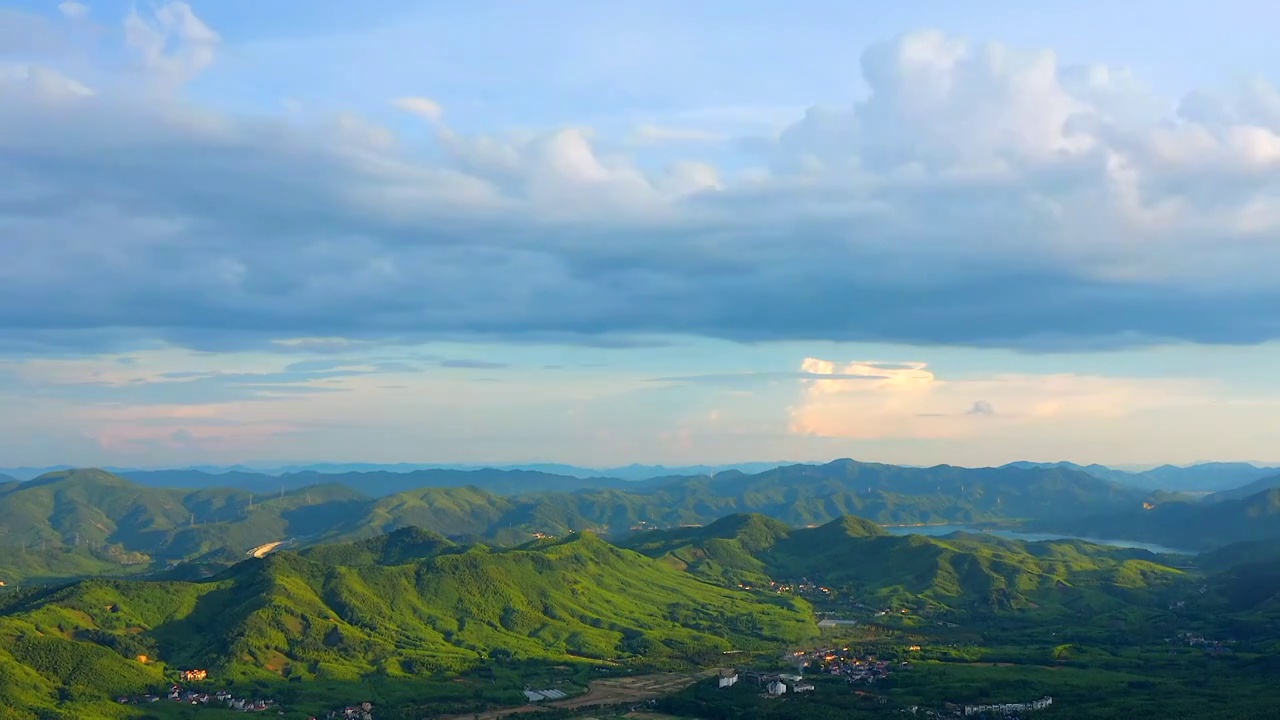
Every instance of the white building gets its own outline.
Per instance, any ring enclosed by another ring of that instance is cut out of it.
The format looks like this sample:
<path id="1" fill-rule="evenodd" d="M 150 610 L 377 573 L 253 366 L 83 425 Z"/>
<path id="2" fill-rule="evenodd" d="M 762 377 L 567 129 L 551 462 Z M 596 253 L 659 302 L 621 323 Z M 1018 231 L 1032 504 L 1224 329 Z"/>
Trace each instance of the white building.
<path id="1" fill-rule="evenodd" d="M 729 670 L 723 669 L 719 671 L 718 684 L 719 689 L 733 686 L 738 681 L 739 677 L 737 670 Z"/>
<path id="2" fill-rule="evenodd" d="M 778 696 L 787 693 L 787 686 L 779 680 L 774 680 L 768 684 L 767 689 L 768 694 L 772 696 Z"/>

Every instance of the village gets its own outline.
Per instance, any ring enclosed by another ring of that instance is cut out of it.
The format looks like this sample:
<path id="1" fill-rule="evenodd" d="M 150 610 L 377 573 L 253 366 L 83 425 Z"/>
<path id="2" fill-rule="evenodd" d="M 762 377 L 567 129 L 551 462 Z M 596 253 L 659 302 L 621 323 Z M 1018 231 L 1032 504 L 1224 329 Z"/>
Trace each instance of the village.
<path id="1" fill-rule="evenodd" d="M 1220 640 L 1210 639 L 1198 634 L 1183 631 L 1175 637 L 1166 639 L 1166 643 L 1203 648 L 1207 655 L 1230 655 L 1234 653 L 1233 649 L 1227 646 L 1235 642 L 1230 640 Z"/>
<path id="2" fill-rule="evenodd" d="M 274 708 L 276 704 L 274 700 L 238 698 L 228 691 L 222 690 L 210 693 L 204 691 L 189 689 L 174 683 L 165 694 L 147 694 L 135 696 L 123 696 L 116 698 L 119 704 L 139 705 L 166 701 L 201 706 L 218 705 L 234 710 L 248 712 L 259 712 Z"/>
<path id="3" fill-rule="evenodd" d="M 154 693 L 132 696 L 121 696 L 116 699 L 118 703 L 124 705 L 143 705 L 165 701 L 197 706 L 217 706 L 236 711 L 247 712 L 262 712 L 277 708 L 277 702 L 272 699 L 253 699 L 237 697 L 229 690 L 210 691 L 188 688 L 179 683 L 173 683 L 165 693 Z M 364 702 L 325 714 L 325 720 L 374 720 L 372 703 Z M 182 670 L 179 674 L 180 681 L 187 683 L 200 683 L 208 680 L 208 672 L 202 669 Z M 308 720 L 319 720 L 313 717 Z"/>
<path id="4" fill-rule="evenodd" d="M 900 713 L 915 717 L 932 718 L 939 720 L 968 717 L 998 717 L 1008 719 L 1023 717 L 1032 712 L 1046 709 L 1053 705 L 1053 698 L 1048 695 L 1037 700 L 1023 702 L 988 704 L 966 704 L 946 703 L 941 711 L 914 706 L 900 710 Z"/>
<path id="5" fill-rule="evenodd" d="M 893 663 L 881 659 L 875 655 L 865 655 L 846 647 L 841 648 L 830 648 L 797 652 L 790 657 L 803 668 L 809 668 L 811 672 L 842 677 L 852 684 L 872 684 L 889 676 Z M 900 662 L 898 668 L 910 667 L 908 662 Z"/>

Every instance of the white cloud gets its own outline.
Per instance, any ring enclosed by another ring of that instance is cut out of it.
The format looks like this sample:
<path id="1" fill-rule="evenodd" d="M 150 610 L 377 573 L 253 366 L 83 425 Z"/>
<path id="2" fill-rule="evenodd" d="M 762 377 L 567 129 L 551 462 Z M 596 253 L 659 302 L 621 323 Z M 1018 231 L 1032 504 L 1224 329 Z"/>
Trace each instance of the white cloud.
<path id="1" fill-rule="evenodd" d="M 866 340 L 1062 349 L 1181 339 L 1203 342 L 1256 342 L 1277 337 L 1273 267 L 1280 263 L 1280 96 L 1270 84 L 1254 81 L 1227 98 L 1196 97 L 1160 115 L 1129 73 L 1104 66 L 1062 69 L 1049 51 L 1024 52 L 926 31 L 868 50 L 862 67 L 870 95 L 844 109 L 812 109 L 780 134 L 750 143 L 769 172 L 729 172 L 722 166 L 645 150 L 579 126 L 482 135 L 447 126 L 427 98 L 401 98 L 395 105 L 434 121 L 436 148 L 421 148 L 355 111 L 308 123 L 303 108 L 284 118 L 227 115 L 182 97 L 127 92 L 128 83 L 103 83 L 94 97 L 68 77 L 9 72 L 0 82 L 21 101 L 0 104 L 0 187 L 10 189 L 0 231 L 14 240 L 0 247 L 0 339 L 6 348 L 98 342 L 116 326 L 125 340 L 251 346 L 289 337 L 416 338 L 462 334 L 573 339 L 666 333 L 748 340 Z M 129 44 L 167 87 L 176 87 L 212 64 L 219 37 L 181 2 L 125 21 Z M 994 394 L 961 401 L 957 413 L 984 399 L 1005 416 L 1019 409 Z M 53 285 L 62 291 L 31 312 L 26 301 Z"/>
<path id="2" fill-rule="evenodd" d="M 796 434 L 864 440 L 916 438 L 949 439 L 1005 433 L 1022 426 L 1055 424 L 1083 420 L 1117 419 L 1152 411 L 1209 403 L 1215 396 L 1215 382 L 1202 379 L 1153 379 L 1064 374 L 997 374 L 949 380 L 939 378 L 923 363 L 903 363 L 896 366 L 863 362 L 840 363 L 808 357 L 801 366 L 808 373 L 881 377 L 876 380 L 803 380 L 801 396 L 791 410 L 791 428 Z"/>
<path id="3" fill-rule="evenodd" d="M 0 98 L 11 94 L 11 102 L 28 103 L 36 107 L 91 97 L 96 93 L 86 85 L 51 68 L 27 64 L 5 65 L 0 63 Z"/>
<path id="4" fill-rule="evenodd" d="M 61 2 L 58 6 L 59 11 L 66 17 L 70 19 L 77 20 L 82 19 L 88 16 L 90 12 L 90 7 L 85 4 L 71 0 L 64 1 L 66 2 Z"/>
<path id="5" fill-rule="evenodd" d="M 147 72 L 167 87 L 176 88 L 196 77 L 213 63 L 221 38 L 196 15 L 189 4 L 179 1 L 172 1 L 156 7 L 148 18 L 140 15 L 134 7 L 123 21 L 127 46 L 139 55 Z"/>
<path id="6" fill-rule="evenodd" d="M 723 134 L 702 129 L 670 127 L 651 124 L 642 124 L 636 128 L 631 137 L 632 142 L 638 144 L 695 143 L 721 142 L 727 139 Z"/>
<path id="7" fill-rule="evenodd" d="M 395 107 L 433 122 L 440 122 L 443 118 L 443 108 L 434 100 L 424 97 L 402 97 L 391 101 Z"/>

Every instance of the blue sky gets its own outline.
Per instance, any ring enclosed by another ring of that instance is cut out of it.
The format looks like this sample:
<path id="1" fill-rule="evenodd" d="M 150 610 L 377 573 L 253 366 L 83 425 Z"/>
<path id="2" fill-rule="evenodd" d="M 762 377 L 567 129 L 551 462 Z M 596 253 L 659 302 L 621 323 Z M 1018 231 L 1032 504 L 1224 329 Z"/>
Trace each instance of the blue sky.
<path id="1" fill-rule="evenodd" d="M 1263 2 L 912 3 L 901 8 L 861 2 L 294 2 L 25 2 L 0 6 L 0 386 L 0 465 L 229 463 L 266 460 L 665 462 L 854 458 L 909 463 L 989 464 L 1024 458 L 1126 464 L 1239 459 L 1276 462 L 1280 296 L 1272 277 L 1280 252 L 1280 60 L 1271 48 L 1280 10 Z"/>

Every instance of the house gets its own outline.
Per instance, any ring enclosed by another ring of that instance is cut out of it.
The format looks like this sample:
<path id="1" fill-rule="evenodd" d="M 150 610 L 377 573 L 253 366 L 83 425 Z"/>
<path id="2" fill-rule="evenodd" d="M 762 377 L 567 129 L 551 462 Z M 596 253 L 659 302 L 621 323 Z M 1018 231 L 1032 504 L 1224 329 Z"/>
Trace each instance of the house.
<path id="1" fill-rule="evenodd" d="M 779 696 L 787 692 L 787 685 L 779 680 L 774 680 L 767 685 L 767 691 L 770 696 Z"/>
<path id="2" fill-rule="evenodd" d="M 183 682 L 196 682 L 206 680 L 208 676 L 207 670 L 200 669 L 181 670 L 180 677 Z"/>
<path id="3" fill-rule="evenodd" d="M 718 677 L 718 687 L 721 688 L 731 687 L 738 681 L 739 675 L 736 670 L 728 669 L 720 669 Z"/>

